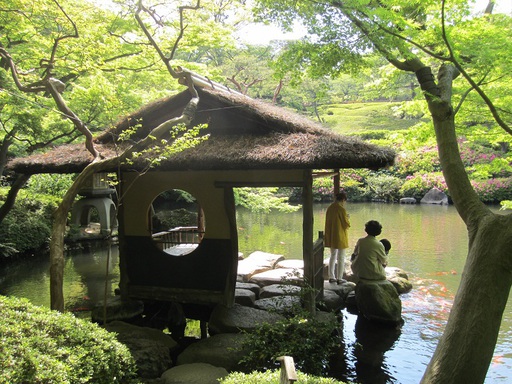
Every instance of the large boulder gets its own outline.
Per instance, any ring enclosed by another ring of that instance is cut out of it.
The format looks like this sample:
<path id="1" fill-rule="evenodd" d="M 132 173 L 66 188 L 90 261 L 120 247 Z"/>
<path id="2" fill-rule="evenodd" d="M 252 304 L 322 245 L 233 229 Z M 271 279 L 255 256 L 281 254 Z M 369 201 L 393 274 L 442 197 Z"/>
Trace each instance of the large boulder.
<path id="1" fill-rule="evenodd" d="M 264 323 L 271 323 L 271 324 L 283 319 L 283 317 L 275 313 L 270 313 L 266 311 L 255 308 L 247 307 L 236 304 L 230 308 L 219 304 L 212 311 L 209 321 L 209 333 L 212 335 L 223 333 L 238 333 L 244 330 L 249 332 L 254 330 L 258 326 Z"/>
<path id="2" fill-rule="evenodd" d="M 204 363 L 196 363 L 192 364 L 186 364 L 177 366 L 165 371 L 161 377 L 161 384 L 218 384 L 219 380 L 227 376 L 228 374 L 227 370 L 221 367 L 216 367 L 210 364 Z"/>
<path id="3" fill-rule="evenodd" d="M 171 358 L 171 352 L 177 349 L 178 345 L 171 337 L 156 329 L 145 327 L 140 327 L 120 321 L 114 321 L 103 326 L 107 331 L 116 333 L 117 339 L 128 347 L 136 363 L 138 370 L 138 375 L 143 378 L 155 378 L 159 377 L 172 365 Z"/>
<path id="4" fill-rule="evenodd" d="M 269 270 L 273 269 L 278 261 L 284 260 L 284 256 L 260 251 L 257 251 L 252 253 L 246 258 L 238 262 L 237 275 L 237 280 L 243 282 L 248 282 L 251 277 L 255 274 Z"/>
<path id="5" fill-rule="evenodd" d="M 424 195 L 420 202 L 423 204 L 428 204 L 447 205 L 449 204 L 447 195 L 436 187 L 434 187 Z"/>
<path id="6" fill-rule="evenodd" d="M 399 324 L 402 320 L 401 315 L 402 305 L 397 291 L 391 282 L 384 280 L 373 281 L 365 280 L 360 280 L 355 289 L 356 302 L 359 312 L 366 318 L 371 321 L 392 324 Z"/>
<path id="7" fill-rule="evenodd" d="M 206 338 L 191 344 L 178 356 L 177 365 L 197 363 L 207 363 L 219 367 L 223 367 L 228 371 L 232 371 L 240 369 L 239 362 L 243 356 L 247 355 L 248 351 L 244 346 L 244 342 L 248 336 L 241 333 L 230 333 L 228 334 L 219 334 Z"/>

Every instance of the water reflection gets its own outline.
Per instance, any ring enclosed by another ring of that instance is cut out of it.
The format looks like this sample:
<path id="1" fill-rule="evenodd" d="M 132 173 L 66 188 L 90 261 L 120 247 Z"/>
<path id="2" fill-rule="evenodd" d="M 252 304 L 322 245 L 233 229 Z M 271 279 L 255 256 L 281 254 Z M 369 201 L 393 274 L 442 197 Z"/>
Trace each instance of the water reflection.
<path id="1" fill-rule="evenodd" d="M 348 204 L 347 209 L 351 215 L 350 243 L 355 244 L 356 239 L 364 235 L 364 223 L 371 219 L 379 220 L 384 226 L 383 237 L 389 238 L 393 245 L 390 255 L 390 265 L 399 267 L 408 272 L 414 290 L 401 297 L 404 323 L 399 333 L 369 329 L 359 323 L 357 315 L 343 310 L 343 345 L 335 359 L 331 362 L 331 371 L 334 377 L 344 380 L 363 383 L 395 383 L 406 384 L 419 382 L 445 326 L 460 279 L 467 252 L 467 234 L 465 226 L 453 207 L 371 204 Z M 80 314 L 102 299 L 105 291 L 111 296 L 119 281 L 118 256 L 117 246 L 112 247 L 110 257 L 106 246 L 86 243 L 83 250 L 70 251 L 65 259 L 64 288 L 66 308 Z M 257 250 L 278 253 L 290 258 L 302 258 L 302 212 L 284 213 L 275 212 L 268 215 L 261 215 L 237 209 L 240 249 L 246 255 Z M 14 263 L 0 268 L 0 294 L 29 298 L 34 304 L 49 306 L 49 262 L 46 256 Z M 512 298 L 510 298 L 503 319 L 494 357 L 488 372 L 486 383 L 509 383 L 512 378 Z M 327 205 L 316 205 L 314 215 L 315 231 L 322 230 Z"/>
<path id="2" fill-rule="evenodd" d="M 119 253 L 118 248 L 115 244 L 111 244 L 107 242 L 91 242 L 82 244 L 82 248 L 70 251 L 68 255 L 65 274 L 70 273 L 72 268 L 78 279 L 67 286 L 70 291 L 67 296 L 66 308 L 74 312 L 87 311 L 91 310 L 96 303 L 101 302 L 107 297 L 113 296 L 114 290 L 118 287 L 119 275 Z"/>
<path id="3" fill-rule="evenodd" d="M 376 324 L 367 320 L 363 316 L 358 316 L 355 325 L 355 341 L 353 354 L 355 358 L 355 371 L 358 382 L 363 383 L 374 384 L 387 383 L 392 382 L 392 377 L 385 361 L 385 354 L 393 348 L 401 333 L 400 327 L 392 327 Z"/>

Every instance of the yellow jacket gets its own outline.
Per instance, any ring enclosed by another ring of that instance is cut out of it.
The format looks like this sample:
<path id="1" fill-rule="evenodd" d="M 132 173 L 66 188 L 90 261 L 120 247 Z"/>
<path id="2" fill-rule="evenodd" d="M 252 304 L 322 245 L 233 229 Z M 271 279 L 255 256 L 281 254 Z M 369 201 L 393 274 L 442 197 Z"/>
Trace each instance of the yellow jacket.
<path id="1" fill-rule="evenodd" d="M 348 229 L 350 225 L 349 219 L 346 211 L 340 202 L 334 202 L 327 208 L 326 215 L 324 237 L 324 245 L 331 248 L 342 249 L 348 248 Z"/>

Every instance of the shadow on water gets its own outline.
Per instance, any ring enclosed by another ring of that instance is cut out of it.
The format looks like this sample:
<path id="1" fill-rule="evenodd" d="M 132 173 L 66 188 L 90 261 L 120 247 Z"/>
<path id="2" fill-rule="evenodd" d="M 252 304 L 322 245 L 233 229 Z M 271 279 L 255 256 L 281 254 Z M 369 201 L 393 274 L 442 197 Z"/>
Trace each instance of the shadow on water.
<path id="1" fill-rule="evenodd" d="M 344 319 L 344 338 L 342 346 L 333 357 L 330 362 L 329 376 L 341 380 L 364 384 L 381 384 L 397 382 L 393 374 L 388 368 L 386 361 L 386 353 L 394 348 L 401 335 L 401 327 L 377 324 L 347 310 L 342 311 Z"/>

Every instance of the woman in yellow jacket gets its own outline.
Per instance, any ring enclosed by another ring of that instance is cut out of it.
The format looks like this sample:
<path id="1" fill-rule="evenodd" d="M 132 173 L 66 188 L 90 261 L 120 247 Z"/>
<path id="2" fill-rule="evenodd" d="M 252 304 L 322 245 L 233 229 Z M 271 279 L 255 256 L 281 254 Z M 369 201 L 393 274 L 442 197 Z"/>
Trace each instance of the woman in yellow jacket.
<path id="1" fill-rule="evenodd" d="M 348 229 L 350 226 L 349 217 L 344 206 L 347 199 L 346 192 L 341 192 L 336 194 L 334 202 L 327 208 L 326 215 L 324 237 L 324 245 L 330 248 L 331 254 L 329 264 L 328 274 L 330 283 L 336 282 L 341 285 L 343 279 L 346 250 L 348 247 Z M 337 262 L 337 275 L 335 272 L 335 266 Z"/>

